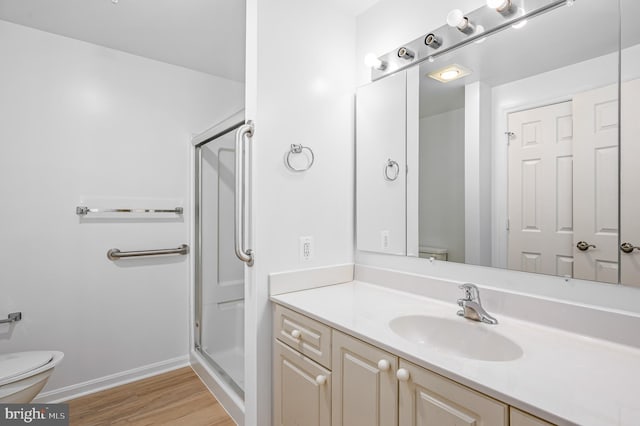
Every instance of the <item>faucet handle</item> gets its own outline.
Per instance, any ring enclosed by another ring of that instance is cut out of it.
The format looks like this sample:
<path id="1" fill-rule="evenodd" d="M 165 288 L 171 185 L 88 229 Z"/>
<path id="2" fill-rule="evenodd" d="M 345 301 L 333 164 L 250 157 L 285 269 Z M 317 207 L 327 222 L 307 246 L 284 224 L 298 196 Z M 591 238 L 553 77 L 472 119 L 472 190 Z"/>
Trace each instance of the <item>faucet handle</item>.
<path id="1" fill-rule="evenodd" d="M 479 291 L 476 285 L 471 283 L 466 283 L 459 286 L 459 289 L 464 290 L 465 294 L 464 298 L 459 300 L 459 305 L 461 301 L 476 301 L 480 303 Z"/>

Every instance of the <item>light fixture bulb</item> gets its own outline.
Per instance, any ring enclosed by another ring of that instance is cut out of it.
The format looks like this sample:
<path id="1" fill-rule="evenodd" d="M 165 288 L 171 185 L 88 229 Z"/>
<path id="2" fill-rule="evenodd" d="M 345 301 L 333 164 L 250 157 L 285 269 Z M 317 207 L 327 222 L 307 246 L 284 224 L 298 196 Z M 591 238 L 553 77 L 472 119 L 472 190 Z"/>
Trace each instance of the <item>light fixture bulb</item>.
<path id="1" fill-rule="evenodd" d="M 459 9 L 454 9 L 448 13 L 446 20 L 447 24 L 452 27 L 457 27 L 460 25 L 465 23 L 465 18 L 463 12 Z"/>
<path id="2" fill-rule="evenodd" d="M 386 68 L 386 64 L 381 60 L 373 53 L 368 53 L 365 57 L 364 62 L 366 66 L 379 70 L 383 70 Z"/>
<path id="3" fill-rule="evenodd" d="M 508 10 L 511 6 L 511 0 L 487 0 L 487 6 L 490 8 L 495 9 L 500 12 L 502 12 Z"/>
<path id="4" fill-rule="evenodd" d="M 460 31 L 467 34 L 471 34 L 474 30 L 474 26 L 468 18 L 464 15 L 462 11 L 458 9 L 454 9 L 448 13 L 446 21 L 449 26 L 456 28 Z"/>

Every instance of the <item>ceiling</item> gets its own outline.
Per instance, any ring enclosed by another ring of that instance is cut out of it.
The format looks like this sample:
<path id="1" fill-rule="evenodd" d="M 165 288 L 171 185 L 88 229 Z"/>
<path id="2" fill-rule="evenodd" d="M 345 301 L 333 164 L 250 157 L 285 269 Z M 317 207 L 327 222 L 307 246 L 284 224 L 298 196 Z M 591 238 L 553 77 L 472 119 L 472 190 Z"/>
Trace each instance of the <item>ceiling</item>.
<path id="1" fill-rule="evenodd" d="M 22 25 L 107 47 L 237 81 L 244 81 L 245 13 L 245 1 L 241 0 L 0 0 L 0 19 Z M 327 0 L 345 13 L 355 16 L 373 5 L 379 0 Z"/>

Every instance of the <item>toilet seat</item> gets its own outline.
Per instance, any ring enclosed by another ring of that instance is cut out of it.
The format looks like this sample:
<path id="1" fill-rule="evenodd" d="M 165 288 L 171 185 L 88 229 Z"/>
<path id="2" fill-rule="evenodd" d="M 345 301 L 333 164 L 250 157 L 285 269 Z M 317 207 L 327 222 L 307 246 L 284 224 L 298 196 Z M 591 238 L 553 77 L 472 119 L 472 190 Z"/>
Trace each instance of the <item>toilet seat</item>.
<path id="1" fill-rule="evenodd" d="M 39 368 L 51 362 L 54 354 L 48 351 L 31 351 L 27 352 L 20 352 L 16 353 L 0 354 L 0 385 L 11 381 L 11 379 L 26 374 Z"/>

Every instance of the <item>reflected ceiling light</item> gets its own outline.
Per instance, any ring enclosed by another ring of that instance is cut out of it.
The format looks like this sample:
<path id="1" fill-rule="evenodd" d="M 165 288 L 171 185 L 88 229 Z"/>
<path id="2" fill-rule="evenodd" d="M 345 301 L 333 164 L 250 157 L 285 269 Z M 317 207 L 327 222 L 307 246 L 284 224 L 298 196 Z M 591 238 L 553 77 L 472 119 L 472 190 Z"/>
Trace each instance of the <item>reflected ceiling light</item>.
<path id="1" fill-rule="evenodd" d="M 487 0 L 487 3 L 486 1 L 488 7 L 494 9 L 498 12 L 503 14 L 507 14 L 511 12 L 512 2 L 511 0 Z"/>
<path id="2" fill-rule="evenodd" d="M 364 62 L 367 66 L 378 70 L 382 70 L 386 69 L 387 65 L 384 61 L 380 60 L 374 53 L 368 53 L 365 57 Z"/>
<path id="3" fill-rule="evenodd" d="M 454 9 L 448 13 L 446 21 L 449 26 L 457 28 L 460 31 L 464 33 L 469 34 L 474 31 L 474 27 L 469 18 L 465 17 L 463 13 L 460 9 Z"/>
<path id="4" fill-rule="evenodd" d="M 471 74 L 471 70 L 457 64 L 453 64 L 446 67 L 432 72 L 426 75 L 431 78 L 444 83 L 456 80 Z"/>

